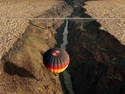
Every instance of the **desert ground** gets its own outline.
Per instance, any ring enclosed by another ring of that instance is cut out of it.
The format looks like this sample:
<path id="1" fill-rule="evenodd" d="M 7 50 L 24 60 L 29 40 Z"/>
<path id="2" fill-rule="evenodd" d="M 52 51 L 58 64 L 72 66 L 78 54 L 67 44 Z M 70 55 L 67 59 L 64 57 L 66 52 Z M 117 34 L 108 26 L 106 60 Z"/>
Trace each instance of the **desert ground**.
<path id="1" fill-rule="evenodd" d="M 20 0 L 22 1 L 16 0 L 0 0 L 0 17 L 1 15 L 0 22 L 0 57 L 2 57 L 4 53 L 6 53 L 13 45 L 13 44 L 17 39 L 18 38 L 22 36 L 22 35 L 25 31 L 25 29 L 28 25 L 29 19 L 36 17 L 43 13 L 47 10 L 62 2 L 61 0 Z M 94 18 L 97 18 L 100 23 L 101 23 L 102 27 L 102 29 L 109 30 L 111 34 L 112 34 L 118 38 L 124 45 L 125 42 L 125 38 L 124 40 L 125 33 L 124 28 L 125 30 L 124 24 L 124 20 L 125 15 L 124 10 L 125 12 L 125 8 L 124 4 L 125 4 L 124 0 L 109 0 L 111 1 L 105 0 L 90 0 L 84 1 L 86 0 L 80 0 L 81 4 L 83 2 L 85 2 L 85 5 L 82 6 L 86 9 L 86 13 Z M 110 19 L 104 19 L 106 18 L 112 18 Z M 98 19 L 98 18 L 102 18 L 103 19 Z M 123 19 L 121 19 L 122 17 Z M 115 23 L 117 24 L 114 24 Z"/>
<path id="2" fill-rule="evenodd" d="M 62 1 L 52 0 L 20 0 L 22 1 L 18 0 L 0 0 L 0 59 L 2 55 L 3 57 L 3 54 L 7 52 L 11 47 L 13 47 L 14 42 L 20 37 L 21 37 L 23 33 L 24 33 L 26 28 L 28 25 L 29 19 L 31 19 L 38 16 L 43 13 L 47 10 L 53 7 L 61 2 Z"/>
<path id="3" fill-rule="evenodd" d="M 105 0 L 91 0 L 93 1 L 89 0 L 91 1 L 86 2 L 84 6 L 82 6 L 86 9 L 86 13 L 92 17 L 93 18 L 97 18 L 97 21 L 102 25 L 101 28 L 107 31 L 116 37 L 117 37 L 118 40 L 121 41 L 122 44 L 125 44 L 125 11 L 124 13 L 125 9 L 125 1 L 123 0 L 109 0 L 111 1 Z"/>
<path id="4" fill-rule="evenodd" d="M 43 58 L 43 54 L 50 48 L 55 47 L 59 47 L 63 41 L 63 33 L 65 25 L 65 19 L 51 20 L 47 21 L 39 18 L 45 17 L 56 18 L 76 17 L 83 18 L 80 23 L 69 19 L 68 30 L 68 34 L 67 39 L 68 43 L 66 46 L 67 51 L 69 54 L 71 59 L 71 63 L 67 69 L 68 73 L 71 75 L 72 89 L 76 94 L 83 94 L 83 92 L 86 94 L 124 94 L 125 79 L 125 68 L 124 64 L 125 58 L 125 20 L 125 0 L 74 0 L 70 1 L 66 0 L 0 0 L 0 63 L 0 93 L 5 94 L 70 94 L 64 82 L 64 75 L 60 74 L 56 76 L 51 73 L 44 65 Z M 81 25 L 82 20 L 84 24 Z M 86 19 L 87 17 L 91 20 Z"/>

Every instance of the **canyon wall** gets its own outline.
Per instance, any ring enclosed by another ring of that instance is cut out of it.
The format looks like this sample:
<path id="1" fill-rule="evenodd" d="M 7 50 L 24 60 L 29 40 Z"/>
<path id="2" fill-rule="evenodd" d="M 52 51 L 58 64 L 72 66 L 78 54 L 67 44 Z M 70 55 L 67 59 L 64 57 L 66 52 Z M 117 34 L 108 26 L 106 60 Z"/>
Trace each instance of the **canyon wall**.
<path id="1" fill-rule="evenodd" d="M 124 88 L 125 86 L 125 63 L 124 65 L 125 59 L 125 55 L 124 50 L 125 52 L 125 46 L 120 43 L 115 37 L 106 31 L 100 29 L 100 25 L 101 26 L 97 21 L 92 21 L 86 24 L 85 23 L 81 29 L 81 25 L 76 23 L 72 21 L 70 21 L 69 27 L 68 44 L 67 49 L 71 57 L 71 62 L 69 67 L 68 70 L 71 73 L 73 85 L 73 89 L 74 89 L 76 94 L 84 94 L 82 93 L 89 94 L 124 94 L 125 92 Z"/>

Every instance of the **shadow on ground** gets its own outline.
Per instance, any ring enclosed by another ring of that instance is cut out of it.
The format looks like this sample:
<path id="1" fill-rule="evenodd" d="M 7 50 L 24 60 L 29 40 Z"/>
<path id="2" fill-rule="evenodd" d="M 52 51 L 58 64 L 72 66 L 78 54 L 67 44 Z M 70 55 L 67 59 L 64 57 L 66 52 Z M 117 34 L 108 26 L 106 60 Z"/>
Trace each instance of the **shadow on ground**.
<path id="1" fill-rule="evenodd" d="M 20 67 L 15 64 L 9 62 L 5 62 L 4 65 L 4 71 L 10 75 L 17 75 L 21 77 L 25 77 L 35 79 L 37 78 L 30 72 L 22 67 Z"/>

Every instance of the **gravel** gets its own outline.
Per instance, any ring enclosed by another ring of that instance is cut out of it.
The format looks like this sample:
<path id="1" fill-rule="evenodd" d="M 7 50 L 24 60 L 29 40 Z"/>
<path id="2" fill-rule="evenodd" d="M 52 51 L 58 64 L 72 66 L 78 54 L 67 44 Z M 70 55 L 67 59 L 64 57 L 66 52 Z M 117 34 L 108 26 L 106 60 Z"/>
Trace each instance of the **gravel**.
<path id="1" fill-rule="evenodd" d="M 12 47 L 13 47 L 14 42 L 16 42 L 16 40 L 22 36 L 22 35 L 26 30 L 28 25 L 29 19 L 30 17 L 30 19 L 34 17 L 36 17 L 43 13 L 47 10 L 51 8 L 55 5 L 61 1 L 57 2 L 56 0 L 0 0 L 0 60 L 2 56 Z"/>
<path id="2" fill-rule="evenodd" d="M 102 29 L 108 32 L 117 38 L 121 43 L 125 45 L 125 11 L 124 13 L 125 9 L 125 1 L 123 0 L 113 0 L 109 1 L 105 0 L 98 0 L 94 1 L 88 1 L 84 3 L 86 4 L 82 7 L 86 9 L 86 14 L 90 15 L 92 18 L 96 18 L 97 20 L 101 25 L 101 29 Z"/>

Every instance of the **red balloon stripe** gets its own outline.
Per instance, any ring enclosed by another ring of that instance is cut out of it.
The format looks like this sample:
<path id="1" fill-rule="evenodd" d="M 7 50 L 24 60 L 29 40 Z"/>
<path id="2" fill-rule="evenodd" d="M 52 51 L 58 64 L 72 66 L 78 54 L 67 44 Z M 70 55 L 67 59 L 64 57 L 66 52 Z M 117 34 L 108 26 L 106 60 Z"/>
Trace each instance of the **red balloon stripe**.
<path id="1" fill-rule="evenodd" d="M 60 65 L 53 65 L 55 66 L 47 65 L 46 63 L 47 68 L 51 69 L 55 69 L 56 70 L 64 68 L 68 65 L 70 60 L 68 56 L 68 60 L 64 63 L 66 64 Z"/>

